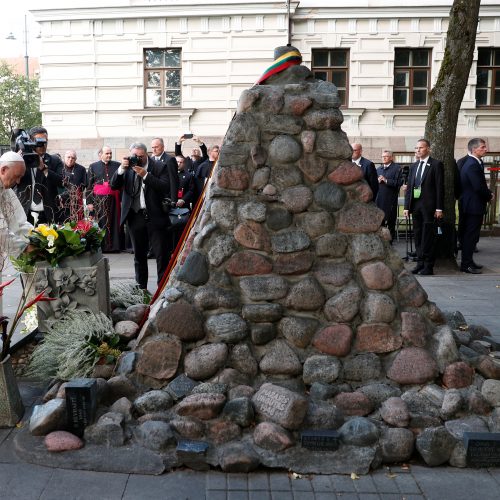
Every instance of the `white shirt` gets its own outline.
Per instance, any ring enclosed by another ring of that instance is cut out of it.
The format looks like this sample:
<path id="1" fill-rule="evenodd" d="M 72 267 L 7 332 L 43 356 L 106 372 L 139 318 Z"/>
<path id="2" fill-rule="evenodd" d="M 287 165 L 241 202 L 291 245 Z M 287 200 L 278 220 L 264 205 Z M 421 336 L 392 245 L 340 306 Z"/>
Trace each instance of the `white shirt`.
<path id="1" fill-rule="evenodd" d="M 34 226 L 27 222 L 26 215 L 22 206 L 16 195 L 12 189 L 5 189 L 0 181 L 0 255 L 1 263 L 7 256 L 12 255 L 17 258 L 28 244 L 27 236 L 29 232 Z"/>

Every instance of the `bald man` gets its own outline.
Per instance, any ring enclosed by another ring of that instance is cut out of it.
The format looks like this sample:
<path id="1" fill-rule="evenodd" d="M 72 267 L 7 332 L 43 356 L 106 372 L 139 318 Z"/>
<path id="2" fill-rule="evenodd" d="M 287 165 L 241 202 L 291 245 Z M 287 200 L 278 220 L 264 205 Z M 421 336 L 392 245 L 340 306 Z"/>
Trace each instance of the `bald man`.
<path id="1" fill-rule="evenodd" d="M 63 181 L 63 187 L 60 191 L 59 198 L 59 209 L 57 215 L 57 221 L 62 224 L 67 221 L 77 221 L 83 219 L 84 215 L 83 204 L 83 196 L 87 183 L 87 176 L 85 167 L 77 163 L 77 154 L 75 150 L 68 150 L 65 154 L 63 160 L 64 165 L 62 173 Z"/>
<path id="2" fill-rule="evenodd" d="M 9 255 L 17 256 L 24 250 L 27 245 L 27 235 L 32 226 L 27 221 L 25 212 L 18 198 L 11 188 L 19 184 L 25 173 L 26 169 L 23 158 L 18 153 L 10 152 L 6 152 L 0 158 L 0 265 L 0 270 L 3 266 L 4 259 Z"/>
<path id="3" fill-rule="evenodd" d="M 364 178 L 370 187 L 373 193 L 373 197 L 372 200 L 375 201 L 378 193 L 379 188 L 379 184 L 378 179 L 376 168 L 373 162 L 369 160 L 362 156 L 362 145 L 359 143 L 353 143 L 351 145 L 353 153 L 352 154 L 352 161 L 358 165 L 363 171 Z"/>

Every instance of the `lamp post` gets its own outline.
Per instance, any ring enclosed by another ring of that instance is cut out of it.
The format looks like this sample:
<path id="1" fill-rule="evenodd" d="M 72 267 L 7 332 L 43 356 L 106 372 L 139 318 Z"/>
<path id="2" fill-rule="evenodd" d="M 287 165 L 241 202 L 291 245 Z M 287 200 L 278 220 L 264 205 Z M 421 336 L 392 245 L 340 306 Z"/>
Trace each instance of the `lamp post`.
<path id="1" fill-rule="evenodd" d="M 24 18 L 24 48 L 25 56 L 24 54 L 25 63 L 25 67 L 26 89 L 26 101 L 29 106 L 29 81 L 30 77 L 29 72 L 29 66 L 28 43 L 28 37 L 27 20 L 27 16 L 25 13 Z M 16 40 L 15 36 L 11 31 L 5 39 L 12 40 Z"/>

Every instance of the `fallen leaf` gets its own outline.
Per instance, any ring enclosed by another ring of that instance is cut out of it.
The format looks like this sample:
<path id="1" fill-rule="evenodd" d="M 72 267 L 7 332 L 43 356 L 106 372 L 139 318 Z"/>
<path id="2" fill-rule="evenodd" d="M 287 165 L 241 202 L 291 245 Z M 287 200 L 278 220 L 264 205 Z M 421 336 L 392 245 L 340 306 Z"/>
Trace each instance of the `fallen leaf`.
<path id="1" fill-rule="evenodd" d="M 291 475 L 292 479 L 301 479 L 302 477 L 303 476 L 294 472 Z"/>
<path id="2" fill-rule="evenodd" d="M 351 474 L 351 478 L 352 480 L 356 480 L 360 478 L 359 477 L 356 473 L 352 472 Z"/>
<path id="3" fill-rule="evenodd" d="M 397 478 L 397 474 L 391 473 L 386 473 L 385 476 L 391 479 L 395 478 L 396 476 Z"/>

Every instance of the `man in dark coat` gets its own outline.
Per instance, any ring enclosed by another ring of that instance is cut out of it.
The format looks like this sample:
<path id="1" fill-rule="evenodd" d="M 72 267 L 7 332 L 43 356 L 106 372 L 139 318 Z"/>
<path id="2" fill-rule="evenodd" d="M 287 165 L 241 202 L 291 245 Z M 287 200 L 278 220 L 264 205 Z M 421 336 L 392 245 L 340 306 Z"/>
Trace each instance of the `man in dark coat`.
<path id="1" fill-rule="evenodd" d="M 120 163 L 112 160 L 112 149 L 108 146 L 103 146 L 99 153 L 100 159 L 89 166 L 87 178 L 87 189 L 86 200 L 89 213 L 93 215 L 97 221 L 100 227 L 106 229 L 106 233 L 103 243 L 103 251 L 108 252 L 119 252 L 121 247 L 120 241 L 121 239 L 120 220 L 121 192 L 110 188 L 110 180 L 119 168 Z"/>
<path id="2" fill-rule="evenodd" d="M 58 223 L 63 223 L 70 220 L 75 222 L 84 218 L 83 200 L 83 196 L 87 183 L 87 175 L 85 167 L 76 163 L 77 157 L 76 151 L 72 150 L 67 150 L 63 158 L 64 165 L 62 173 L 63 181 L 63 188 L 60 189 L 59 200 Z"/>
<path id="3" fill-rule="evenodd" d="M 485 179 L 483 159 L 488 150 L 484 140 L 479 138 L 474 138 L 469 141 L 468 146 L 468 158 L 463 164 L 460 170 L 460 175 L 462 191 L 461 198 L 461 214 L 463 218 L 462 252 L 461 255 L 461 271 L 472 274 L 480 274 L 482 266 L 476 264 L 473 260 L 473 254 L 475 246 L 479 239 L 480 231 L 487 204 L 494 197 L 493 193 L 489 190 Z"/>
<path id="4" fill-rule="evenodd" d="M 352 161 L 358 165 L 363 171 L 364 178 L 372 190 L 373 196 L 372 200 L 376 200 L 377 195 L 379 187 L 377 172 L 375 166 L 373 162 L 367 159 L 362 156 L 362 145 L 359 143 L 352 143 L 351 146 L 353 151 L 352 156 Z"/>
<path id="5" fill-rule="evenodd" d="M 206 145 L 196 136 L 192 137 L 193 141 L 199 145 L 199 148 L 192 148 L 190 156 L 186 157 L 182 154 L 182 144 L 186 139 L 184 135 L 179 138 L 179 141 L 175 143 L 175 156 L 177 157 L 181 156 L 185 158 L 185 166 L 184 170 L 193 174 L 194 175 L 199 165 L 205 161 L 209 159 Z"/>
<path id="6" fill-rule="evenodd" d="M 130 147 L 130 157 L 123 158 L 121 165 L 111 180 L 111 188 L 116 189 L 123 189 L 122 198 L 121 224 L 127 223 L 134 251 L 135 278 L 141 289 L 147 289 L 148 275 L 148 267 L 147 262 L 148 246 L 144 241 L 149 241 L 156 257 L 158 281 L 159 283 L 167 267 L 170 257 L 168 229 L 170 222 L 168 213 L 163 210 L 162 205 L 163 200 L 168 197 L 176 203 L 179 184 L 177 175 L 171 176 L 172 165 L 177 172 L 174 157 L 167 161 L 171 164 L 166 169 L 163 163 L 148 157 L 147 148 L 143 143 L 133 143 Z"/>
<path id="7" fill-rule="evenodd" d="M 37 223 L 52 223 L 56 221 L 58 209 L 57 203 L 58 189 L 62 187 L 62 179 L 63 161 L 56 155 L 47 154 L 48 132 L 44 127 L 35 127 L 30 130 L 30 137 L 32 141 L 36 143 L 35 151 L 39 156 L 39 164 L 37 167 L 27 168 L 22 180 L 16 188 L 16 192 L 27 216 L 28 222 L 35 224 L 35 218 Z"/>
<path id="8" fill-rule="evenodd" d="M 435 244 L 435 234 L 434 221 L 440 221 L 443 217 L 444 191 L 444 167 L 442 162 L 430 157 L 430 142 L 425 139 L 421 139 L 417 141 L 416 152 L 417 161 L 411 165 L 408 180 L 408 185 L 405 196 L 404 216 L 408 217 L 412 213 L 415 244 L 417 255 L 417 266 L 412 270 L 412 274 L 432 275 L 435 258 L 434 248 Z"/>
<path id="9" fill-rule="evenodd" d="M 209 148 L 208 153 L 208 159 L 203 162 L 199 164 L 196 170 L 195 177 L 196 199 L 200 196 L 206 182 L 211 173 L 214 166 L 218 159 L 220 149 L 218 145 L 214 145 Z"/>
<path id="10" fill-rule="evenodd" d="M 392 240 L 395 240 L 395 229 L 397 217 L 399 191 L 402 184 L 401 168 L 399 164 L 393 162 L 393 152 L 385 149 L 382 153 L 382 164 L 377 170 L 379 188 L 376 200 L 377 207 L 384 211 L 385 216 L 384 221 L 390 231 Z"/>

